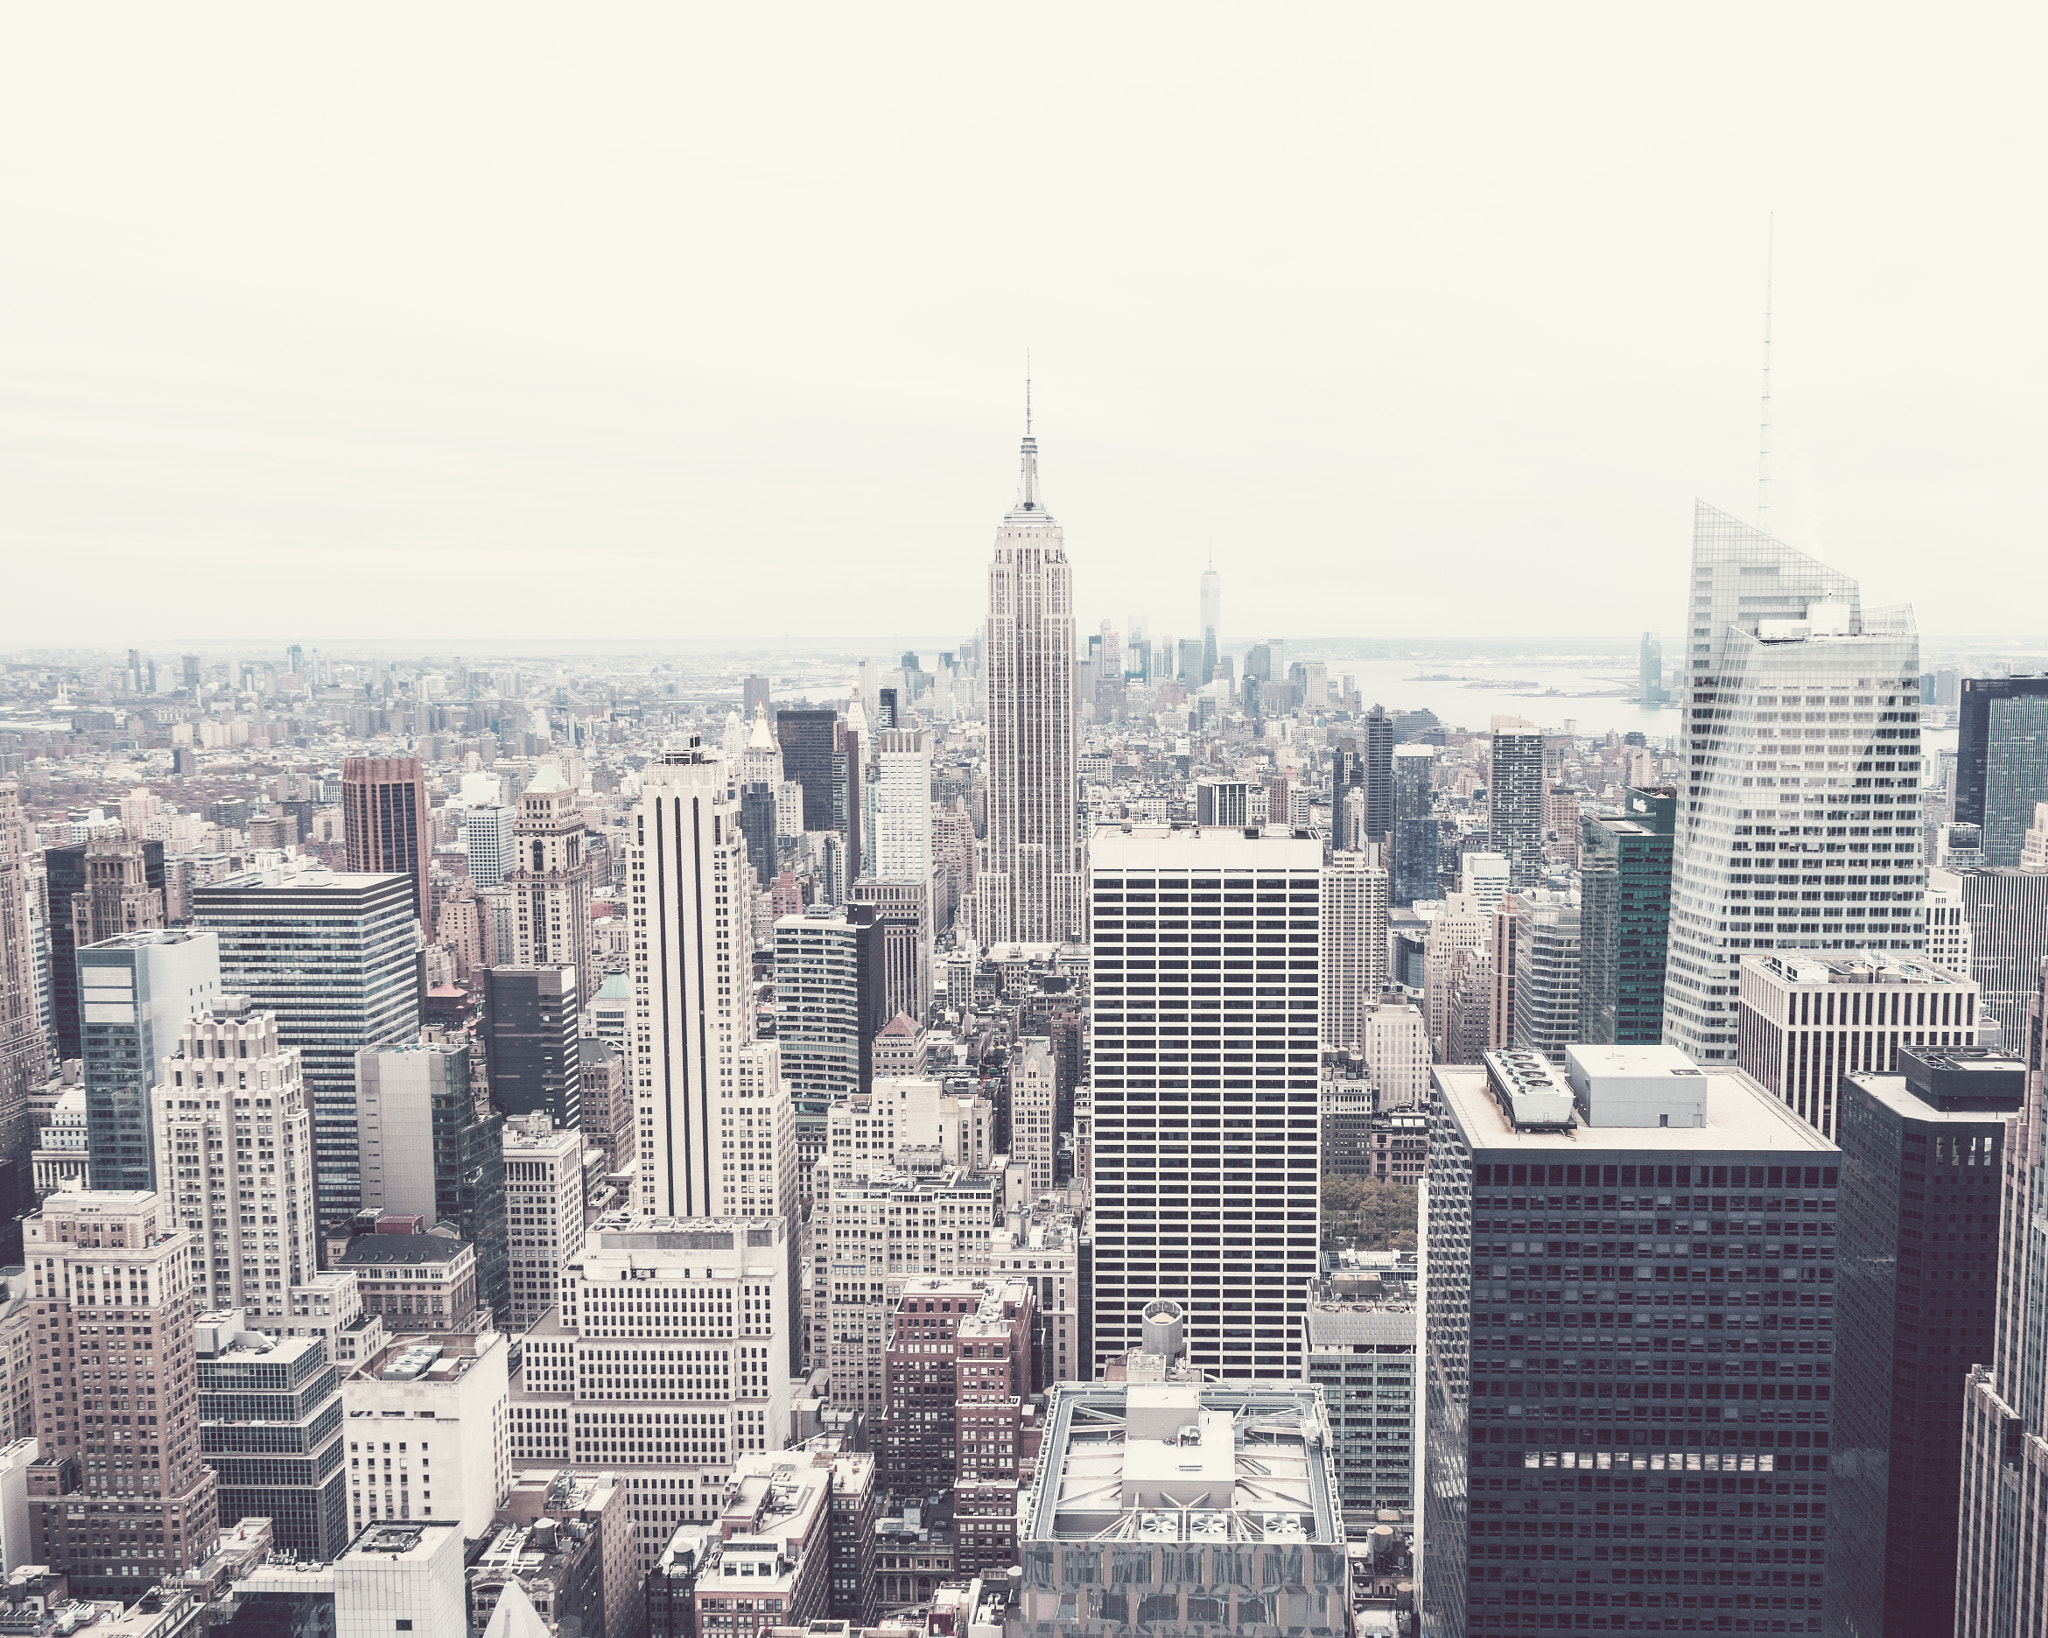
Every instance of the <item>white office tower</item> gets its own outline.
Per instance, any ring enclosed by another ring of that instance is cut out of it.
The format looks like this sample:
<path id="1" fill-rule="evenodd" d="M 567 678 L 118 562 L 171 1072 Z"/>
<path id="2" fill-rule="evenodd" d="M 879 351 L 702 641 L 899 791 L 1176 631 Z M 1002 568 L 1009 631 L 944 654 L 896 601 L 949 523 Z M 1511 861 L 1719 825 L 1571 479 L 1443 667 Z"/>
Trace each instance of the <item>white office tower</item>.
<path id="1" fill-rule="evenodd" d="M 1365 1014 L 1378 1004 L 1388 976 L 1388 876 L 1369 851 L 1338 851 L 1323 870 L 1321 949 L 1321 1040 L 1325 1048 L 1356 1052 L 1362 1048 Z"/>
<path id="2" fill-rule="evenodd" d="M 152 1098 L 160 1194 L 173 1219 L 193 1237 L 192 1264 L 201 1311 L 241 1308 L 255 1320 L 289 1316 L 293 1286 L 312 1279 L 317 1269 L 311 1119 L 298 1048 L 279 1045 L 276 1014 L 252 1010 L 244 997 L 224 997 L 187 1023 L 164 1063 Z"/>
<path id="3" fill-rule="evenodd" d="M 512 1462 L 522 1465 L 603 1469 L 621 1474 L 638 1543 L 634 1573 L 644 1576 L 679 1524 L 715 1520 L 734 1461 L 744 1453 L 782 1450 L 788 1441 L 791 1399 L 793 1227 L 783 1219 L 650 1218 L 620 1211 L 600 1218 L 565 1268 L 560 1309 L 527 1333 L 510 1412 Z"/>
<path id="4" fill-rule="evenodd" d="M 1368 1009 L 1362 1021 L 1361 1056 L 1372 1088 L 1375 1112 L 1418 1107 L 1427 1102 L 1431 1057 L 1427 1025 L 1421 1010 L 1409 1002 L 1391 999 Z"/>
<path id="5" fill-rule="evenodd" d="M 509 1439 L 508 1338 L 503 1332 L 401 1333 L 342 1379 L 341 1392 L 350 1467 L 351 1525 L 357 1529 L 391 1519 L 452 1520 L 470 1537 L 482 1534 L 510 1490 L 513 1453 Z"/>
<path id="6" fill-rule="evenodd" d="M 1918 638 L 1910 608 L 1863 609 L 1856 580 L 1702 503 L 1696 511 L 1681 752 L 1688 771 L 1675 840 L 1664 1038 L 1703 1064 L 1731 1063 L 1736 1057 L 1738 963 L 1753 950 L 1923 949 Z"/>
<path id="7" fill-rule="evenodd" d="M 1463 893 L 1448 894 L 1425 934 L 1425 1012 L 1431 1045 L 1438 1061 L 1448 1061 L 1452 994 L 1465 956 L 1486 949 L 1492 937 L 1494 917 L 1481 912 L 1474 900 Z"/>
<path id="8" fill-rule="evenodd" d="M 1057 943 L 1078 940 L 1082 935 L 1084 862 L 1077 820 L 1074 673 L 1074 628 L 1069 567 L 1060 528 L 1044 511 L 1037 494 L 1037 445 L 1028 431 L 1023 440 L 1020 498 L 999 529 L 989 574 L 984 646 L 988 787 L 986 836 L 977 884 L 976 937 L 983 947 L 1009 943 Z"/>
<path id="9" fill-rule="evenodd" d="M 580 1249 L 584 1228 L 583 1145 L 581 1131 L 556 1129 L 546 1110 L 508 1120 L 502 1132 L 510 1303 L 507 1327 L 516 1336 L 538 1322 L 559 1300 L 561 1273 L 567 1258 Z"/>
<path id="10" fill-rule="evenodd" d="M 1972 969 L 1973 933 L 1967 918 L 1962 879 L 1954 872 L 1930 867 L 1927 872 L 1926 907 L 1926 956 L 1932 963 L 1953 973 L 1969 977 Z"/>
<path id="11" fill-rule="evenodd" d="M 722 1106 L 738 1093 L 740 1051 L 751 1039 L 751 874 L 725 761 L 692 740 L 687 749 L 665 752 L 642 771 L 642 792 L 627 834 L 627 873 L 632 921 L 630 970 L 633 1004 L 630 1056 L 639 1169 L 634 1195 L 635 1209 L 657 1216 L 695 1217 L 712 1212 Z"/>
<path id="12" fill-rule="evenodd" d="M 516 862 L 514 826 L 516 817 L 514 808 L 499 806 L 481 806 L 468 809 L 462 828 L 462 838 L 469 878 L 479 888 L 497 887 Z"/>
<path id="13" fill-rule="evenodd" d="M 468 1589 L 464 1564 L 464 1530 L 460 1520 L 442 1518 L 377 1525 L 352 1541 L 332 1569 L 334 1638 L 386 1638 L 400 1632 L 460 1634 L 468 1629 Z"/>
<path id="14" fill-rule="evenodd" d="M 1153 1298 L 1171 1298 L 1187 1312 L 1189 1362 L 1200 1371 L 1233 1379 L 1299 1377 L 1304 1367 L 1302 1318 L 1318 1261 L 1320 926 L 1322 843 L 1271 830 L 1257 835 L 1148 826 L 1125 832 L 1103 828 L 1093 838 L 1095 1368 L 1141 1344 L 1141 1311 Z"/>
<path id="15" fill-rule="evenodd" d="M 1460 863 L 1461 875 L 1460 890 L 1476 902 L 1483 913 L 1490 917 L 1509 888 L 1510 862 L 1504 853 L 1484 851 L 1463 854 Z"/>
<path id="16" fill-rule="evenodd" d="M 920 884 L 928 888 L 932 873 L 931 751 L 924 729 L 884 728 L 877 736 L 878 783 L 875 822 L 876 849 L 869 874 L 882 880 Z"/>
<path id="17" fill-rule="evenodd" d="M 1055 1062 L 1049 1037 L 1022 1037 L 1010 1065 L 1010 1159 L 1023 1167 L 1029 1196 L 1034 1199 L 1052 1191 L 1054 1183 L 1054 1159 L 1058 1138 L 1056 1123 L 1058 1089 Z"/>

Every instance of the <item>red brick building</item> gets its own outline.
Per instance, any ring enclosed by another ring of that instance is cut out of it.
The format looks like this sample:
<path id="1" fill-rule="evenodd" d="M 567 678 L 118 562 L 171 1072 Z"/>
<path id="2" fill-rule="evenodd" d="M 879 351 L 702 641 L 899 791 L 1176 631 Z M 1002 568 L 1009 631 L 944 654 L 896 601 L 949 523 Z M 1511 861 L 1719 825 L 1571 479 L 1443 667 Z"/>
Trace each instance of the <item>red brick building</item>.
<path id="1" fill-rule="evenodd" d="M 1020 1469 L 1025 1399 L 1036 1390 L 1031 1377 L 1032 1295 L 1024 1280 L 937 1277 L 908 1281 L 898 1301 L 885 1354 L 884 1414 L 880 1434 L 881 1479 L 883 1488 L 912 1496 L 950 1488 L 962 1479 L 1017 1479 Z"/>

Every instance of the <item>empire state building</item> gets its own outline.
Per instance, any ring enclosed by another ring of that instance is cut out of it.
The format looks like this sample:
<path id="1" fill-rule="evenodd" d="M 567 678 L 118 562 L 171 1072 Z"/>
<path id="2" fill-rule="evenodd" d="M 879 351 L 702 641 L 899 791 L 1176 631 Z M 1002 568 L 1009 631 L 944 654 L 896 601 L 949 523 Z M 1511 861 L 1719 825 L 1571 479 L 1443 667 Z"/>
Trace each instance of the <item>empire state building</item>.
<path id="1" fill-rule="evenodd" d="M 976 932 L 984 944 L 1066 942 L 1082 937 L 1085 875 L 1077 813 L 1072 585 L 1061 532 L 1037 494 L 1037 445 L 1026 421 L 1019 498 L 999 529 L 989 570 L 985 641 L 989 810 L 977 889 Z"/>

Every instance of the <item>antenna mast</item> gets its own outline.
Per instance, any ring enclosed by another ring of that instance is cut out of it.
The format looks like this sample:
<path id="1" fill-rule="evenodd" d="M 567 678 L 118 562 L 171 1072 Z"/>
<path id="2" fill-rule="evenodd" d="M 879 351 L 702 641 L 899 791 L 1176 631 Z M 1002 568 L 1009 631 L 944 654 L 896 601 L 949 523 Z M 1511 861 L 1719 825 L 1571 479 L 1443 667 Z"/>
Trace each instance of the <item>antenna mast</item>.
<path id="1" fill-rule="evenodd" d="M 1759 460 L 1758 530 L 1768 534 L 1772 406 L 1771 358 L 1774 257 L 1774 211 L 1767 220 L 1767 248 L 1766 306 L 1764 320 L 1761 412 Z"/>

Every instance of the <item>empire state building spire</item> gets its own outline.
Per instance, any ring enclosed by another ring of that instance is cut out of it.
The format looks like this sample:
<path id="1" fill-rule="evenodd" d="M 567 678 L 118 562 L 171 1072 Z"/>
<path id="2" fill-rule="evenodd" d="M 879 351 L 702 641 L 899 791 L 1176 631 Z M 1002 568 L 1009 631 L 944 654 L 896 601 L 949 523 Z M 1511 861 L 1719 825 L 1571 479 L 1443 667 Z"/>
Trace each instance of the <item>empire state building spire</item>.
<path id="1" fill-rule="evenodd" d="M 1081 937 L 1085 871 L 1075 803 L 1076 745 L 1071 578 L 1061 529 L 1042 507 L 1037 484 L 1037 443 L 1031 431 L 1027 383 L 1027 423 L 1022 445 L 1020 495 L 999 529 L 989 573 L 985 636 L 989 789 L 987 837 L 977 882 L 976 935 L 985 946 L 1011 942 L 1060 943 Z"/>

